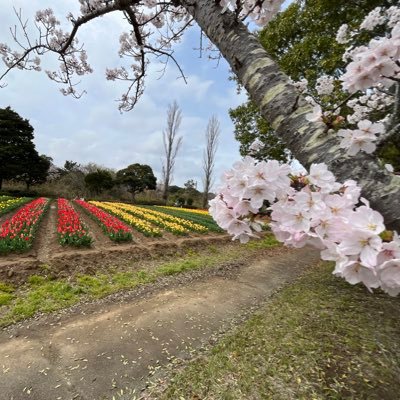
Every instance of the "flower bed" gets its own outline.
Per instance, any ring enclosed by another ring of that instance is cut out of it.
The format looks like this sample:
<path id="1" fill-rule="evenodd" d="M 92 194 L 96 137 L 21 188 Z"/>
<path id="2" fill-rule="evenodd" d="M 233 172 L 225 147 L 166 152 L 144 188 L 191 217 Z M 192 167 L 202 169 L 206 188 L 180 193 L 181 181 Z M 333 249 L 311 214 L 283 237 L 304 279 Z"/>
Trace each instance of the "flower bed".
<path id="1" fill-rule="evenodd" d="M 5 214 L 15 209 L 32 200 L 32 199 L 24 197 L 20 198 L 11 198 L 7 196 L 2 196 L 2 198 L 0 198 L 0 216 Z"/>
<path id="2" fill-rule="evenodd" d="M 208 231 L 207 227 L 185 218 L 172 215 L 149 207 L 143 208 L 136 207 L 141 211 L 145 210 L 153 216 L 160 218 L 163 222 L 166 221 L 180 225 L 192 231 L 200 233 L 205 233 Z"/>
<path id="3" fill-rule="evenodd" d="M 127 223 L 146 236 L 152 237 L 163 236 L 160 230 L 142 219 L 137 218 L 130 214 L 118 208 L 112 203 L 108 203 L 92 201 L 90 203 L 105 210 L 110 212 L 120 218 Z"/>
<path id="4" fill-rule="evenodd" d="M 191 221 L 195 223 L 206 227 L 209 231 L 218 232 L 223 232 L 223 230 L 217 225 L 213 219 L 209 214 L 188 212 L 184 209 L 175 207 L 153 206 L 141 206 L 148 209 L 153 209 L 161 212 L 167 214 L 187 220 Z"/>
<path id="5" fill-rule="evenodd" d="M 26 205 L 19 210 L 10 218 L 3 223 L 0 229 L 0 253 L 4 254 L 15 251 L 23 251 L 29 249 L 32 245 L 35 233 L 40 221 L 44 214 L 49 202 L 47 198 L 39 198 Z"/>
<path id="6" fill-rule="evenodd" d="M 57 230 L 59 238 L 59 243 L 62 245 L 85 246 L 90 246 L 93 240 L 89 234 L 87 229 L 82 223 L 80 219 L 78 214 L 71 205 L 67 199 L 59 198 L 57 202 L 58 208 L 58 221 Z"/>
<path id="7" fill-rule="evenodd" d="M 146 209 L 141 208 L 131 205 L 123 203 L 112 203 L 115 207 L 119 209 L 127 212 L 131 214 L 136 217 L 152 223 L 159 226 L 168 231 L 176 235 L 183 235 L 187 234 L 188 228 L 187 228 L 176 222 L 168 221 L 167 215 L 164 213 L 165 217 L 162 215 L 156 215 Z"/>
<path id="8" fill-rule="evenodd" d="M 132 240 L 132 233 L 131 229 L 117 218 L 111 215 L 100 209 L 94 205 L 81 200 L 74 201 L 80 206 L 98 223 L 99 223 L 105 233 L 109 236 L 111 240 L 118 242 L 124 241 L 128 241 Z"/>
<path id="9" fill-rule="evenodd" d="M 166 206 L 157 206 L 157 207 L 165 209 L 174 210 L 179 210 L 184 211 L 190 213 L 204 215 L 208 216 L 210 215 L 208 211 L 209 210 L 197 209 L 192 209 L 180 207 Z"/>

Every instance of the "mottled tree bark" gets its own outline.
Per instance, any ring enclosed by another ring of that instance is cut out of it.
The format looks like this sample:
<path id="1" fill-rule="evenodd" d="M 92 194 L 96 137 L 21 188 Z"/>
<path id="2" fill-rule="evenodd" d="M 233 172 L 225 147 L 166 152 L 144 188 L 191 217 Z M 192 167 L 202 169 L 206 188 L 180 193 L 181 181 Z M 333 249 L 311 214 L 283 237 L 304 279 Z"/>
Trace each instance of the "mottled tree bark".
<path id="1" fill-rule="evenodd" d="M 208 37 L 221 52 L 242 84 L 247 90 L 251 98 L 259 107 L 263 116 L 270 122 L 275 130 L 295 156 L 307 168 L 313 163 L 325 162 L 340 182 L 350 178 L 356 180 L 363 189 L 363 194 L 370 202 L 372 207 L 382 213 L 387 227 L 400 232 L 400 177 L 392 174 L 383 169 L 374 156 L 361 153 L 352 157 L 346 156 L 339 146 L 339 140 L 335 132 L 328 132 L 325 123 L 312 123 L 306 120 L 306 114 L 312 112 L 312 108 L 289 82 L 287 76 L 281 72 L 278 66 L 265 51 L 256 37 L 250 33 L 244 25 L 236 20 L 234 14 L 228 11 L 222 14 L 222 9 L 216 2 L 208 0 L 185 0 L 181 3 L 193 17 Z"/>

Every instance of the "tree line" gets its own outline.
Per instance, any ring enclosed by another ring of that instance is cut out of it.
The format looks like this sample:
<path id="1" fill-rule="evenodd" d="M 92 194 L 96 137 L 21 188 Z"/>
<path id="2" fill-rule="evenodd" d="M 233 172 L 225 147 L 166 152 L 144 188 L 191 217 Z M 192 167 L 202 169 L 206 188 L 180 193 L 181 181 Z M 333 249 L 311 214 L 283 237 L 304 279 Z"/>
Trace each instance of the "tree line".
<path id="1" fill-rule="evenodd" d="M 48 183 L 52 186 L 54 195 L 62 194 L 73 197 L 100 196 L 106 192 L 113 197 L 120 198 L 126 190 L 134 202 L 137 195 L 143 192 L 157 189 L 157 180 L 151 167 L 146 164 L 134 163 L 118 171 L 92 163 L 81 165 L 77 162 L 67 159 L 63 167 L 57 167 L 50 156 L 39 155 L 33 142 L 34 136 L 34 130 L 30 123 L 9 107 L 0 110 L 0 191 L 4 181 L 23 182 L 28 193 L 32 185 Z M 205 133 L 206 143 L 203 160 L 204 180 L 204 192 L 200 193 L 197 189 L 197 182 L 190 178 L 183 187 L 171 186 L 176 159 L 183 139 L 178 133 L 183 115 L 176 101 L 169 105 L 167 112 L 167 125 L 163 132 L 164 153 L 162 169 L 162 180 L 159 188 L 162 193 L 162 199 L 166 203 L 171 195 L 172 204 L 191 206 L 196 199 L 197 204 L 206 208 L 213 180 L 214 165 L 219 133 L 219 123 L 215 115 L 211 117 Z M 55 193 L 58 190 L 64 193 Z"/>

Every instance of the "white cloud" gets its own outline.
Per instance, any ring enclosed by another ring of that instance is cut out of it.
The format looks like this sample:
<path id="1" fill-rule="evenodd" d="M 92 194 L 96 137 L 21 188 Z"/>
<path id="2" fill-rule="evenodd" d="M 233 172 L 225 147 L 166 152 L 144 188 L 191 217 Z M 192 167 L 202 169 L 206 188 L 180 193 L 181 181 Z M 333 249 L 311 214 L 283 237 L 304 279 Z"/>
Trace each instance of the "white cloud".
<path id="1" fill-rule="evenodd" d="M 8 87 L 1 89 L 0 107 L 10 106 L 22 116 L 30 120 L 35 129 L 35 142 L 39 151 L 52 157 L 59 166 L 66 160 L 73 160 L 80 163 L 95 162 L 118 170 L 136 162 L 149 164 L 157 175 L 161 178 L 161 159 L 163 150 L 162 135 L 166 119 L 166 110 L 169 103 L 176 99 L 182 110 L 183 118 L 180 134 L 183 138 L 183 146 L 177 158 L 173 184 L 181 185 L 189 179 L 195 179 L 201 189 L 203 148 L 205 144 L 204 134 L 209 116 L 216 114 L 221 123 L 220 145 L 217 153 L 216 178 L 239 157 L 237 144 L 233 135 L 233 126 L 227 113 L 228 108 L 236 106 L 246 99 L 244 95 L 237 95 L 234 83 L 228 81 L 228 67 L 223 61 L 217 70 L 215 64 L 199 59 L 192 49 L 197 46 L 196 35 L 192 30 L 184 41 L 178 45 L 177 55 L 188 78 L 188 85 L 181 79 L 177 79 L 179 72 L 173 65 L 169 65 L 163 77 L 159 79 L 160 64 L 149 67 L 145 93 L 132 112 L 120 114 L 115 101 L 123 92 L 125 85 L 105 80 L 104 73 L 106 66 L 112 67 L 122 64 L 117 54 L 119 46 L 118 38 L 124 27 L 121 16 L 109 16 L 83 28 L 80 40 L 88 50 L 89 60 L 95 71 L 92 75 L 83 77 L 81 87 L 87 91 L 80 101 L 60 95 L 59 87 L 42 73 L 19 71 L 13 71 L 7 78 Z M 0 16 L 0 36 L 2 41 L 9 37 L 8 27 L 14 25 L 16 20 L 11 7 L 22 8 L 26 17 L 33 16 L 36 10 L 52 6 L 61 18 L 66 15 L 70 5 L 79 3 L 66 0 L 57 2 L 40 0 L 2 0 L 2 12 Z M 56 64 L 53 58 L 44 62 L 45 67 Z M 5 69 L 0 64 L 0 71 Z"/>

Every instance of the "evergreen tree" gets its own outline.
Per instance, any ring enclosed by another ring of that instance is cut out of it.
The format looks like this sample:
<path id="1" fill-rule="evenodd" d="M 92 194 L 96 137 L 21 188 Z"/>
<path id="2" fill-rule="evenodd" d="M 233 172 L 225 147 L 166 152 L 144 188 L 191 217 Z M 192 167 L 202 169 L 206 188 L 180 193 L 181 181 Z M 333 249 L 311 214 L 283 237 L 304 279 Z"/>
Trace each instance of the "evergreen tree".
<path id="1" fill-rule="evenodd" d="M 85 183 L 89 190 L 96 194 L 100 194 L 104 190 L 111 189 L 114 185 L 112 176 L 110 172 L 106 170 L 98 169 L 97 171 L 89 173 L 85 177 Z"/>
<path id="2" fill-rule="evenodd" d="M 52 162 L 52 158 L 45 155 L 38 155 L 36 151 L 31 158 L 27 160 L 27 164 L 28 168 L 27 171 L 17 178 L 17 179 L 25 182 L 27 190 L 29 190 L 31 185 L 45 183 L 49 174 L 49 170 Z"/>
<path id="3" fill-rule="evenodd" d="M 126 168 L 118 171 L 117 174 L 117 179 L 118 183 L 123 185 L 127 187 L 127 189 L 132 195 L 134 201 L 136 194 L 143 192 L 145 190 L 156 190 L 156 178 L 150 166 L 137 163 L 134 164 L 130 165 Z"/>
<path id="4" fill-rule="evenodd" d="M 0 110 L 0 190 L 4 180 L 17 179 L 27 173 L 32 166 L 31 161 L 34 161 L 38 155 L 33 142 L 33 129 L 28 120 L 23 118 L 9 107 Z"/>
<path id="5" fill-rule="evenodd" d="M 346 0 L 297 0 L 284 11 L 276 16 L 259 34 L 260 41 L 269 54 L 277 61 L 282 70 L 294 80 L 307 79 L 311 86 L 314 86 L 316 79 L 323 74 L 334 75 L 345 69 L 346 62 L 342 58 L 346 46 L 337 43 L 335 33 L 344 22 L 350 26 L 357 26 L 368 13 L 376 7 L 387 4 L 387 0 L 360 0 L 356 2 L 350 2 Z M 249 146 L 257 138 L 265 144 L 265 148 L 256 154 L 256 158 L 261 159 L 266 158 L 286 161 L 289 153 L 285 148 L 284 144 L 275 134 L 274 130 L 261 115 L 258 107 L 251 100 L 229 111 L 230 116 L 235 126 L 235 138 L 240 142 L 240 151 L 243 156 L 249 154 Z M 338 86 L 335 92 L 335 99 L 340 102 L 347 96 Z M 394 163 L 393 157 L 386 157 L 387 161 Z"/>

